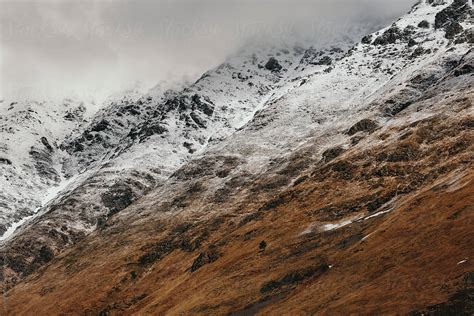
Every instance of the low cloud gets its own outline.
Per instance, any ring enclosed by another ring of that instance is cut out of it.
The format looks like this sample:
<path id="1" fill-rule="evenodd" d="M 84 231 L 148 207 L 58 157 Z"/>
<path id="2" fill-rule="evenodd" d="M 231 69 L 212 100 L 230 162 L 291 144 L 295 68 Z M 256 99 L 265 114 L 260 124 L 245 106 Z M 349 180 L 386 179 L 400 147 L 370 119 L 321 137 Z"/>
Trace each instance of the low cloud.
<path id="1" fill-rule="evenodd" d="M 140 81 L 144 86 L 151 86 L 160 81 L 193 80 L 203 72 L 219 64 L 241 47 L 257 43 L 261 45 L 277 45 L 290 42 L 309 42 L 316 46 L 329 45 L 339 40 L 358 40 L 360 36 L 389 23 L 411 8 L 413 0 L 170 0 L 137 0 L 69 1 L 65 0 L 29 1 L 10 0 L 0 2 L 0 54 L 1 80 L 0 84 L 2 97 L 17 97 L 52 98 L 70 95 L 102 97 Z"/>

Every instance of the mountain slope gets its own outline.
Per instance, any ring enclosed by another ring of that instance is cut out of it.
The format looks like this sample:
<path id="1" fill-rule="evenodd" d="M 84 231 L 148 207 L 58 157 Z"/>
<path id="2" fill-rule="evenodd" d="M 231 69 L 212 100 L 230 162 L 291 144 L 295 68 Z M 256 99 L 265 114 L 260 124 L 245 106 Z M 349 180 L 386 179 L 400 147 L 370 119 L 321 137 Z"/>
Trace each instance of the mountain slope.
<path id="1" fill-rule="evenodd" d="M 13 274 L 8 278 L 16 282 L 17 277 L 27 275 L 48 261 L 53 256 L 105 223 L 108 218 L 121 211 L 152 189 L 158 187 L 194 154 L 211 144 L 218 142 L 246 122 L 270 96 L 292 64 L 298 65 L 302 53 L 287 51 L 277 64 L 281 68 L 275 69 L 265 64 L 272 58 L 267 56 L 273 49 L 261 51 L 258 58 L 255 53 L 240 55 L 205 75 L 194 84 L 179 91 L 168 91 L 158 92 L 154 89 L 144 96 L 125 97 L 111 103 L 95 115 L 88 124 L 81 126 L 57 146 L 64 155 L 62 162 L 66 186 L 55 196 L 53 201 L 37 211 L 35 216 L 22 225 L 10 239 L 4 242 L 5 247 L 9 247 L 8 260 L 13 268 Z"/>
<path id="2" fill-rule="evenodd" d="M 67 99 L 62 102 L 51 102 L 3 101 L 0 107 L 0 131 L 1 135 L 0 152 L 0 164 L 1 176 L 0 181 L 2 188 L 0 195 L 0 231 L 1 235 L 14 223 L 32 214 L 47 201 L 47 191 L 63 180 L 62 161 L 65 155 L 61 152 L 58 146 L 72 130 L 76 129 L 87 120 L 87 116 L 90 115 L 89 104 L 71 99 Z"/>
<path id="3" fill-rule="evenodd" d="M 88 214 L 94 195 L 109 192 L 99 184 L 110 176 L 125 185 L 131 177 L 113 173 L 133 158 L 147 162 L 139 154 L 150 144 L 156 144 L 161 134 L 155 135 L 152 143 L 140 143 L 140 135 L 130 143 L 121 140 L 118 155 L 93 176 L 80 183 L 78 188 L 3 244 L 4 281 L 10 286 L 29 274 L 33 274 L 7 293 L 8 311 L 12 314 L 39 310 L 43 313 L 95 314 L 148 313 L 188 314 L 319 313 L 401 313 L 446 310 L 470 313 L 472 286 L 472 158 L 472 84 L 473 54 L 466 29 L 472 28 L 470 7 L 465 0 L 441 5 L 420 4 L 393 25 L 367 37 L 346 54 L 335 51 L 331 60 L 312 50 L 307 51 L 300 65 L 265 96 L 258 97 L 246 116 L 245 125 L 234 124 L 226 129 L 216 115 L 206 120 L 209 104 L 214 104 L 214 110 L 230 99 L 243 108 L 249 105 L 231 92 L 218 101 L 192 90 L 165 102 L 173 111 L 154 117 L 147 116 L 143 124 L 156 123 L 168 128 L 184 124 L 170 134 L 179 138 L 175 145 L 190 138 L 193 146 L 182 146 L 189 152 L 196 148 L 201 149 L 166 171 L 141 199 L 137 196 L 120 205 Z M 209 141 L 209 125 L 222 126 L 220 141 Z M 457 23 L 464 29 L 452 34 L 453 23 Z M 205 121 L 202 127 L 192 116 L 193 112 Z M 86 222 L 91 232 L 78 228 Z M 88 162 L 79 155 L 79 164 Z M 137 174 L 136 181 L 147 178 Z"/>
<path id="4" fill-rule="evenodd" d="M 139 213 L 146 201 L 133 207 L 125 214 L 119 215 L 100 232 L 95 233 L 53 262 L 38 278 L 31 278 L 24 284 L 11 290 L 8 295 L 9 309 L 27 312 L 40 308 L 45 314 L 60 311 L 66 313 L 180 313 L 225 314 L 232 311 L 271 313 L 375 313 L 422 311 L 429 306 L 461 299 L 472 289 L 472 218 L 472 119 L 472 90 L 464 97 L 459 97 L 464 87 L 453 97 L 443 100 L 443 95 L 418 103 L 371 134 L 330 162 L 313 161 L 294 186 L 286 187 L 281 193 L 257 202 L 266 187 L 299 161 L 312 161 L 307 151 L 301 150 L 283 164 L 236 189 L 231 199 L 211 205 L 199 195 L 188 194 L 183 203 L 189 205 L 171 217 L 159 212 L 140 220 Z M 211 176 L 196 179 L 202 186 L 209 185 Z M 219 206 L 219 212 L 204 211 Z M 200 205 L 204 212 L 194 212 Z M 51 306 L 47 301 L 61 302 Z M 420 116 L 419 108 L 428 115 Z M 377 157 L 375 168 L 372 157 Z"/>

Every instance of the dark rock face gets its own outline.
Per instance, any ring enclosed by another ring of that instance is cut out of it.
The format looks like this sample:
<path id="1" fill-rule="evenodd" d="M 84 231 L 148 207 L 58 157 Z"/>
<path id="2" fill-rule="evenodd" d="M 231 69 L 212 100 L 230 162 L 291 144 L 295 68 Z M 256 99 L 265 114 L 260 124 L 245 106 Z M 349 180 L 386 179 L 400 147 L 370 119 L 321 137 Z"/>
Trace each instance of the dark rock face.
<path id="1" fill-rule="evenodd" d="M 398 114 L 407 108 L 416 101 L 419 97 L 419 91 L 414 89 L 402 89 L 397 96 L 386 101 L 382 108 L 382 112 L 387 116 L 394 116 Z"/>
<path id="2" fill-rule="evenodd" d="M 469 286 L 474 285 L 474 271 L 470 272 L 468 272 L 464 274 L 463 280 L 465 284 L 465 285 Z"/>
<path id="3" fill-rule="evenodd" d="M 267 245 L 267 244 L 263 239 L 259 244 L 259 249 L 260 251 L 264 251 L 266 249 Z"/>
<path id="4" fill-rule="evenodd" d="M 337 146 L 339 147 L 330 148 L 323 152 L 322 157 L 322 161 L 327 162 L 328 162 L 336 158 L 342 154 L 345 150 L 341 147 Z"/>
<path id="5" fill-rule="evenodd" d="M 132 204 L 136 197 L 132 189 L 128 186 L 124 184 L 117 184 L 112 187 L 108 192 L 104 193 L 101 197 L 103 203 L 105 207 L 109 208 L 109 216 L 119 212 L 127 207 Z"/>
<path id="6" fill-rule="evenodd" d="M 410 39 L 408 43 L 408 47 L 412 47 L 417 45 L 418 44 L 414 39 Z"/>
<path id="7" fill-rule="evenodd" d="M 8 160 L 10 159 L 0 157 L 0 164 L 12 165 L 10 164 L 12 164 L 11 160 Z"/>
<path id="8" fill-rule="evenodd" d="M 399 41 L 404 42 L 408 42 L 411 38 L 411 37 L 415 32 L 415 27 L 411 25 L 407 26 L 406 28 L 402 30 L 396 25 L 392 25 L 392 27 L 388 29 L 381 35 L 374 40 L 372 44 L 378 46 L 382 46 L 396 43 Z"/>
<path id="9" fill-rule="evenodd" d="M 463 75 L 470 74 L 474 72 L 474 66 L 470 64 L 467 64 L 459 68 L 454 71 L 454 75 L 455 77 Z"/>
<path id="10" fill-rule="evenodd" d="M 33 147 L 31 147 L 29 154 L 34 161 L 35 168 L 39 175 L 45 178 L 55 181 L 59 181 L 59 177 L 58 172 L 54 169 L 53 164 L 54 166 L 52 155 L 52 147 L 50 146 L 45 149 Z M 51 150 L 48 149 L 51 148 Z"/>
<path id="11" fill-rule="evenodd" d="M 420 28 L 428 28 L 430 27 L 430 23 L 426 20 L 424 20 L 422 21 L 418 24 L 419 29 Z"/>
<path id="12" fill-rule="evenodd" d="M 474 29 L 467 29 L 460 35 L 456 38 L 455 43 L 455 44 L 468 43 L 474 43 Z"/>
<path id="13" fill-rule="evenodd" d="M 0 225 L 0 234 L 2 235 L 7 231 L 7 227 L 4 225 Z"/>
<path id="14" fill-rule="evenodd" d="M 465 19 L 469 13 L 470 9 L 468 4 L 468 0 L 455 0 L 450 6 L 441 11 L 436 14 L 435 19 L 435 28 L 443 28 L 451 22 L 459 22 Z"/>
<path id="15" fill-rule="evenodd" d="M 385 31 L 382 35 L 378 37 L 374 40 L 373 45 L 383 45 L 394 44 L 399 40 L 403 38 L 404 36 L 401 30 L 396 26 L 392 26 L 391 28 Z"/>
<path id="16" fill-rule="evenodd" d="M 154 135 L 159 135 L 164 133 L 168 131 L 166 128 L 159 124 L 155 124 L 149 123 L 151 124 L 146 123 L 145 125 L 141 127 L 139 131 L 137 136 L 139 137 L 141 142 L 150 137 Z"/>
<path id="17" fill-rule="evenodd" d="M 400 144 L 394 151 L 387 153 L 382 153 L 375 158 L 379 161 L 396 162 L 403 162 L 412 161 L 418 159 L 420 155 L 419 149 L 414 145 L 410 143 Z"/>
<path id="18" fill-rule="evenodd" d="M 271 57 L 267 62 L 264 67 L 268 70 L 275 72 L 281 71 L 282 67 L 278 61 L 278 60 L 273 57 Z"/>
<path id="19" fill-rule="evenodd" d="M 91 131 L 98 132 L 106 130 L 109 126 L 109 122 L 105 120 L 102 120 L 94 126 L 92 127 Z"/>
<path id="20" fill-rule="evenodd" d="M 437 82 L 439 78 L 437 75 L 431 74 L 425 75 L 421 74 L 416 76 L 409 80 L 410 85 L 420 90 L 424 90 L 427 89 L 432 86 Z"/>
<path id="21" fill-rule="evenodd" d="M 53 149 L 51 145 L 49 143 L 46 137 L 41 137 L 41 141 L 43 145 L 47 148 L 47 150 L 51 152 L 52 150 L 53 152 Z"/>
<path id="22" fill-rule="evenodd" d="M 205 115 L 210 116 L 214 113 L 214 106 L 211 101 L 207 99 L 203 99 L 202 97 L 197 94 L 194 94 L 191 98 L 193 104 L 192 105 L 192 110 L 197 109 L 204 113 Z"/>
<path id="23" fill-rule="evenodd" d="M 422 312 L 418 311 L 410 313 L 411 316 L 428 316 L 447 315 L 466 316 L 474 314 L 474 288 L 467 288 L 465 289 L 461 289 L 449 297 L 448 301 L 444 303 L 431 306 L 429 306 L 427 310 Z"/>
<path id="24" fill-rule="evenodd" d="M 420 46 L 416 48 L 415 49 L 411 55 L 411 56 L 409 57 L 413 59 L 421 56 L 428 52 L 428 51 L 423 48 L 423 47 Z"/>
<path id="25" fill-rule="evenodd" d="M 361 41 L 362 44 L 371 44 L 372 40 L 372 35 L 366 35 L 368 36 L 364 36 Z"/>
<path id="26" fill-rule="evenodd" d="M 165 240 L 155 245 L 154 246 L 152 250 L 146 253 L 139 258 L 138 263 L 142 266 L 146 266 L 150 265 L 159 260 L 166 255 L 172 251 L 176 248 L 180 249 L 179 248 L 176 244 L 176 242 L 172 240 L 165 239 Z"/>
<path id="27" fill-rule="evenodd" d="M 448 39 L 452 39 L 458 34 L 462 33 L 464 29 L 463 28 L 458 22 L 453 22 L 446 26 L 445 31 L 446 29 L 445 37 Z"/>
<path id="28" fill-rule="evenodd" d="M 332 58 L 328 56 L 325 56 L 323 57 L 319 60 L 314 62 L 313 64 L 318 65 L 328 65 L 328 66 L 332 64 Z"/>
<path id="29" fill-rule="evenodd" d="M 38 256 L 35 258 L 34 263 L 36 263 L 39 265 L 41 265 L 50 261 L 54 258 L 54 254 L 53 251 L 46 246 L 42 246 L 40 250 Z"/>
<path id="30" fill-rule="evenodd" d="M 189 115 L 189 116 L 196 125 L 200 128 L 206 128 L 206 124 L 195 112 L 191 112 Z"/>
<path id="31" fill-rule="evenodd" d="M 324 65 L 328 66 L 333 64 L 334 60 L 338 60 L 343 57 L 344 50 L 338 47 L 333 47 L 329 49 L 320 50 L 312 47 L 307 49 L 304 54 L 300 62 L 301 65 Z"/>
<path id="32" fill-rule="evenodd" d="M 459 23 L 465 20 L 472 14 L 472 10 L 469 5 L 467 0 L 455 0 L 452 4 L 443 10 L 437 13 L 435 17 L 435 28 L 439 29 L 444 28 L 446 32 L 446 38 L 451 39 L 457 34 L 462 33 L 462 28 Z"/>
<path id="33" fill-rule="evenodd" d="M 377 128 L 378 128 L 378 124 L 374 121 L 369 119 L 363 119 L 352 126 L 347 132 L 348 135 L 351 136 L 357 133 L 362 131 L 371 133 L 372 132 Z"/>

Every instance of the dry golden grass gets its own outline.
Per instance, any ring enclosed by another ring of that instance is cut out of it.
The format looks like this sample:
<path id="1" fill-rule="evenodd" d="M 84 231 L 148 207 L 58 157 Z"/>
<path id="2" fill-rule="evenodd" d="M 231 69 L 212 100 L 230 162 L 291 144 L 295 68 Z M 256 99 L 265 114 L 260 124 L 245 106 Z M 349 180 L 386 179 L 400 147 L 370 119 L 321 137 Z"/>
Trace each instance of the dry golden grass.
<path id="1" fill-rule="evenodd" d="M 140 226 L 119 225 L 108 230 L 96 232 L 55 259 L 51 264 L 10 290 L 2 314 L 13 315 L 94 315 L 98 314 L 179 315 L 223 315 L 234 312 L 238 315 L 262 314 L 293 315 L 404 314 L 447 301 L 451 295 L 464 286 L 463 277 L 474 270 L 474 204 L 473 137 L 471 116 L 427 119 L 416 124 L 381 130 L 374 136 L 399 134 L 404 136 L 369 147 L 356 145 L 331 162 L 315 164 L 304 173 L 307 178 L 296 186 L 291 186 L 258 208 L 246 200 L 248 196 L 242 193 L 241 202 L 235 212 L 218 212 L 206 217 L 193 218 L 192 210 L 171 218 L 150 217 Z M 324 232 L 321 225 L 374 214 L 381 211 L 389 212 Z M 201 253 L 204 259 L 194 272 L 190 268 Z M 267 184 L 272 175 L 258 180 Z M 190 227 L 178 226 L 184 223 L 194 223 Z"/>

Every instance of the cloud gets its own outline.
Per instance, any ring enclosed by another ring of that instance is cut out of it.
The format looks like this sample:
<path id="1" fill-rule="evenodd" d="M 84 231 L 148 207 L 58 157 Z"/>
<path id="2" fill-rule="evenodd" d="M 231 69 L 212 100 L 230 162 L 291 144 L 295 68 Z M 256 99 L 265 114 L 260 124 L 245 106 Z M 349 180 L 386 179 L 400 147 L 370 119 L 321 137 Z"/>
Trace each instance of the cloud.
<path id="1" fill-rule="evenodd" d="M 216 66 L 241 47 L 256 42 L 262 45 L 275 45 L 290 41 L 304 41 L 323 46 L 344 38 L 357 39 L 362 35 L 390 22 L 408 10 L 415 0 L 156 0 L 118 0 L 88 1 L 49 0 L 29 1 L 8 0 L 1 2 L 0 21 L 1 95 L 48 98 L 72 94 L 102 96 L 140 81 L 148 87 L 161 80 L 181 80 L 185 78 L 193 79 L 210 68 Z"/>

